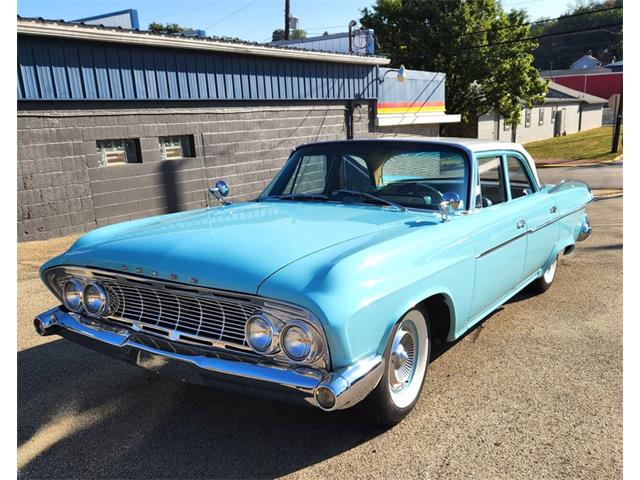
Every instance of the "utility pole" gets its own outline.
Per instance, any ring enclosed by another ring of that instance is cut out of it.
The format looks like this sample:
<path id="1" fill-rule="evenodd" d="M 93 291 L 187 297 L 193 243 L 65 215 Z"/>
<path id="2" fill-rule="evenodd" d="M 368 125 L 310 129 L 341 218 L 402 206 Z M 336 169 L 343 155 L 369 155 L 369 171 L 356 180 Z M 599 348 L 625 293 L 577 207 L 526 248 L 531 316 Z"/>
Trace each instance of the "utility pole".
<path id="1" fill-rule="evenodd" d="M 611 151 L 612 153 L 616 153 L 618 150 L 619 135 L 621 126 L 622 119 L 623 99 L 622 91 L 620 94 L 619 101 L 616 106 L 616 110 L 615 114 L 616 114 L 614 126 L 612 142 Z"/>
<path id="2" fill-rule="evenodd" d="M 290 0 L 285 0 L 285 21 L 284 34 L 284 38 L 285 40 L 289 40 L 290 36 L 290 27 L 289 23 L 290 15 Z"/>

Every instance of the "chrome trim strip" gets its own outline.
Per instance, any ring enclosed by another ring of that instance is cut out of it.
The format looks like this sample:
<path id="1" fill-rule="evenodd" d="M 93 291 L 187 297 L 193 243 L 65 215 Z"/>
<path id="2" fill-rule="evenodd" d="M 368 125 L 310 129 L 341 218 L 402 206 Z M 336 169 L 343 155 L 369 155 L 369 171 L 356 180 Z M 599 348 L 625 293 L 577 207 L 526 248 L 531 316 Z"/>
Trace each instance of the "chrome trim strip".
<path id="1" fill-rule="evenodd" d="M 585 208 L 593 200 L 591 200 L 580 207 L 575 209 L 545 223 L 535 228 L 526 231 L 510 239 L 479 254 L 475 258 L 477 259 L 487 255 L 493 252 L 498 249 L 503 247 L 523 237 L 535 232 L 552 224 L 566 217 L 576 213 Z"/>
<path id="2" fill-rule="evenodd" d="M 529 231 L 526 231 L 504 242 L 485 251 L 477 255 L 476 254 L 476 259 L 480 258 L 489 254 L 515 241 L 528 235 Z"/>
<path id="3" fill-rule="evenodd" d="M 376 354 L 333 372 L 328 372 L 315 368 L 292 365 L 270 363 L 243 355 L 194 347 L 139 333 L 123 327 L 105 325 L 89 317 L 69 312 L 57 307 L 37 315 L 35 320 L 36 328 L 41 327 L 40 335 L 57 334 L 73 342 L 157 373 L 178 373 L 182 380 L 192 383 L 217 386 L 232 384 L 284 393 L 288 397 L 306 404 L 319 407 L 315 399 L 315 390 L 321 386 L 332 389 L 336 396 L 336 404 L 331 410 L 349 408 L 365 398 L 377 385 L 384 369 L 384 363 L 381 356 Z"/>
<path id="4" fill-rule="evenodd" d="M 554 223 L 573 214 L 577 213 L 581 210 L 585 208 L 591 201 L 582 206 L 571 211 L 563 214 L 551 220 L 544 223 L 537 227 L 528 230 L 528 233 L 533 233 Z"/>

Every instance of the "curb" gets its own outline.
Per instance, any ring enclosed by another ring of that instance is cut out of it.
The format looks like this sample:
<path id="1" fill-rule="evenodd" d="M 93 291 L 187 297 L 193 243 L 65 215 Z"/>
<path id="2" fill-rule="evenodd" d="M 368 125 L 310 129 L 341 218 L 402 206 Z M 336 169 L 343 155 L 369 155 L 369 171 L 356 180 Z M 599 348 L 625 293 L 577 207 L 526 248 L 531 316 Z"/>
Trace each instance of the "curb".
<path id="1" fill-rule="evenodd" d="M 622 163 L 623 154 L 620 154 L 612 159 L 600 162 L 580 163 L 572 163 L 572 161 L 565 162 L 561 163 L 546 163 L 536 164 L 536 168 L 549 168 L 572 167 L 588 167 L 618 163 Z"/>

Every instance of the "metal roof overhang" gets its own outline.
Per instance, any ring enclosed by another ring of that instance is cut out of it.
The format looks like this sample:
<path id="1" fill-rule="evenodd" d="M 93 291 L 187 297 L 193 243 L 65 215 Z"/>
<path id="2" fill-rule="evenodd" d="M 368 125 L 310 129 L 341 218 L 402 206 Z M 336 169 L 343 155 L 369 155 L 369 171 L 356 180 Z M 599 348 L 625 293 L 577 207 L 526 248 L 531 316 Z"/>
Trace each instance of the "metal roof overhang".
<path id="1" fill-rule="evenodd" d="M 17 25 L 17 34 L 43 36 L 117 43 L 135 45 L 158 46 L 196 50 L 200 50 L 291 59 L 369 65 L 385 65 L 390 63 L 390 59 L 381 57 L 370 57 L 284 48 L 280 48 L 240 43 L 227 42 L 216 40 L 178 37 L 139 31 L 113 29 L 106 27 L 98 27 L 74 24 L 19 19 Z"/>

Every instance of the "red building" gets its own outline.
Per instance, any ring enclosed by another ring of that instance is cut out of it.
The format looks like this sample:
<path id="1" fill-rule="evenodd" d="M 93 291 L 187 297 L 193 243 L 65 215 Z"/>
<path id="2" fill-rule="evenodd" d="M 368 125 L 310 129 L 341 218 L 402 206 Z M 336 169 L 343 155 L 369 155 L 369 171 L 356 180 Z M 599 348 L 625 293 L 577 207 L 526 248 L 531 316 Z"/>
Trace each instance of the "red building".
<path id="1" fill-rule="evenodd" d="M 595 68 L 586 70 L 558 70 L 541 72 L 543 77 L 575 90 L 602 98 L 609 99 L 612 95 L 622 93 L 623 83 L 623 72 L 614 72 L 607 68 Z"/>

